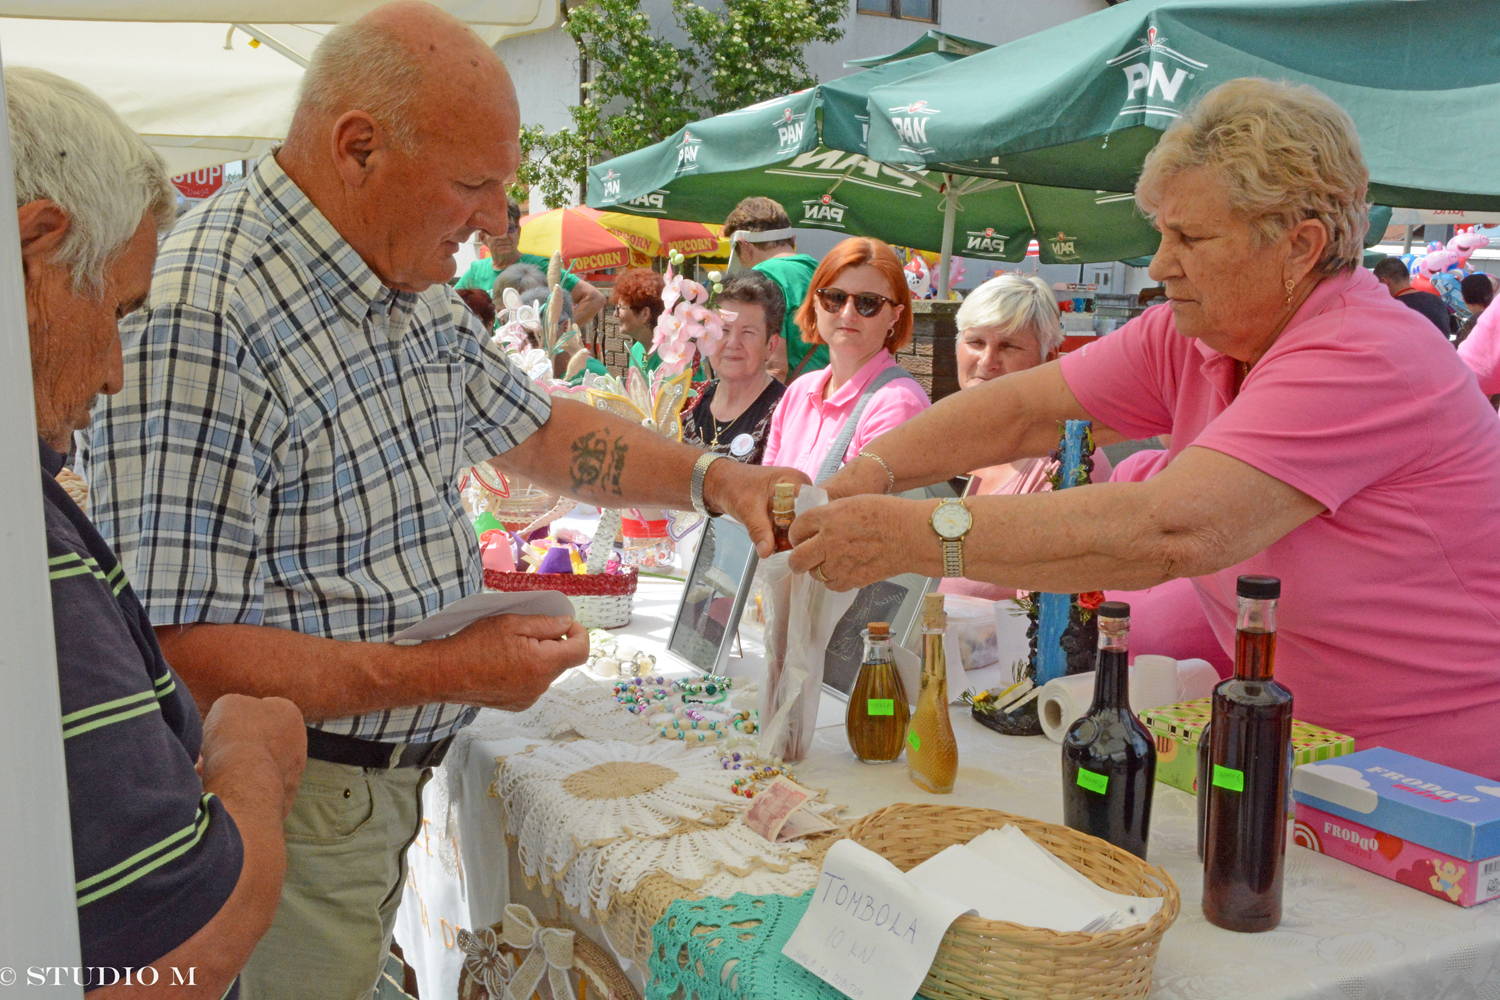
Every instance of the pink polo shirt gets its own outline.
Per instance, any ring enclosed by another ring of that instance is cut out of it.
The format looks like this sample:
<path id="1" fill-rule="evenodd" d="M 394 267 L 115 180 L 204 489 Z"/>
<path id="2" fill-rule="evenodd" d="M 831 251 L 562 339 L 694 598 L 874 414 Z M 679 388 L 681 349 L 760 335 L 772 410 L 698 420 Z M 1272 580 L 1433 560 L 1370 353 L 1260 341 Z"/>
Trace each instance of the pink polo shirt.
<path id="1" fill-rule="evenodd" d="M 1306 493 L 1328 509 L 1241 564 L 1193 580 L 1205 612 L 1224 649 L 1233 650 L 1237 576 L 1252 572 L 1282 578 L 1276 676 L 1293 691 L 1295 717 L 1351 734 L 1361 746 L 1381 745 L 1500 780 L 1500 545 L 1500 425 L 1469 370 L 1427 320 L 1392 298 L 1367 270 L 1323 280 L 1234 395 L 1234 360 L 1177 333 L 1169 307 L 1155 307 L 1120 330 L 1062 359 L 1062 375 L 1085 409 L 1100 422 L 1132 438 L 1171 433 L 1170 459 L 1189 446 L 1207 447 L 1232 456 Z"/>
<path id="2" fill-rule="evenodd" d="M 1479 317 L 1470 333 L 1458 347 L 1458 355 L 1475 374 L 1481 389 L 1486 395 L 1500 394 L 1500 303 L 1486 309 Z"/>
<path id="3" fill-rule="evenodd" d="M 826 401 L 822 397 L 832 372 L 829 367 L 800 376 L 789 387 L 776 407 L 767 439 L 762 464 L 797 468 L 814 480 L 827 453 L 864 391 L 878 373 L 897 364 L 889 352 L 881 349 Z M 845 461 L 855 456 L 867 443 L 932 405 L 922 387 L 911 378 L 896 378 L 877 391 L 864 410 L 845 456 Z"/>

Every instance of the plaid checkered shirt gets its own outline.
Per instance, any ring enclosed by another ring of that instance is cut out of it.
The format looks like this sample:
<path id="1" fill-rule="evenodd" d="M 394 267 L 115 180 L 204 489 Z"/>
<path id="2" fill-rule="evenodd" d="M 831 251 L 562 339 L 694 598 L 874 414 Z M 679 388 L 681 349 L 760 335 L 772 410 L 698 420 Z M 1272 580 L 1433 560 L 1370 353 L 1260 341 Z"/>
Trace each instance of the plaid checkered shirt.
<path id="1" fill-rule="evenodd" d="M 333 639 L 384 643 L 402 629 L 483 587 L 478 545 L 455 488 L 462 469 L 515 446 L 546 421 L 549 398 L 506 359 L 454 292 L 443 284 L 419 294 L 388 289 L 267 153 L 244 182 L 186 215 L 162 246 L 148 303 L 122 325 L 126 389 L 96 405 L 92 427 L 78 435 L 96 525 L 114 549 L 155 624 L 228 623 L 270 626 Z M 477 710 L 465 705 L 429 704 L 323 721 L 317 727 L 366 739 L 418 743 L 441 739 L 471 721 Z"/>

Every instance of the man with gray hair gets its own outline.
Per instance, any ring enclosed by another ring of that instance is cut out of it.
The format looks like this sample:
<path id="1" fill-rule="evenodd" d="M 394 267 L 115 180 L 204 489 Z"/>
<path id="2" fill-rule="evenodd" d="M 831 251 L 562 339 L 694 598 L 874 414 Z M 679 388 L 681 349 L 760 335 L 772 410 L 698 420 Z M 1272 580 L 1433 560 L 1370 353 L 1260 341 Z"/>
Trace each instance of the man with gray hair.
<path id="1" fill-rule="evenodd" d="M 159 234 L 173 223 L 176 202 L 161 159 L 94 94 L 72 82 L 36 69 L 10 68 L 5 73 L 44 503 L 83 972 L 93 996 L 232 996 L 236 977 L 275 912 L 285 861 L 281 824 L 293 800 L 302 762 L 304 736 L 299 713 L 290 701 L 227 694 L 213 701 L 204 720 L 162 655 L 148 618 L 114 554 L 57 479 L 74 430 L 88 425 L 91 399 L 123 388 L 118 318 L 137 309 L 148 294 Z M 174 985 L 173 968 L 194 981 L 196 992 Z"/>
<path id="2" fill-rule="evenodd" d="M 506 615 L 484 619 L 447 638 L 414 645 L 393 645 L 395 634 L 483 586 L 478 544 L 454 487 L 464 469 L 484 460 L 552 490 L 605 506 L 732 510 L 770 554 L 772 536 L 764 501 L 779 473 L 719 461 L 603 411 L 550 397 L 514 368 L 448 286 L 457 249 L 476 229 L 494 233 L 508 222 L 505 186 L 519 162 L 519 112 L 510 79 L 496 55 L 469 28 L 427 3 L 401 0 L 330 31 L 311 60 L 285 146 L 260 159 L 243 182 L 200 207 L 164 242 L 151 298 L 124 330 L 127 382 L 139 390 L 103 404 L 95 414 L 89 467 L 104 531 L 122 553 L 165 647 L 201 705 L 223 692 L 282 695 L 298 705 L 308 725 L 308 770 L 287 823 L 288 873 L 277 918 L 245 971 L 246 997 L 350 1000 L 371 995 L 390 942 L 426 777 L 480 706 L 523 709 L 587 654 L 586 631 L 571 618 Z"/>

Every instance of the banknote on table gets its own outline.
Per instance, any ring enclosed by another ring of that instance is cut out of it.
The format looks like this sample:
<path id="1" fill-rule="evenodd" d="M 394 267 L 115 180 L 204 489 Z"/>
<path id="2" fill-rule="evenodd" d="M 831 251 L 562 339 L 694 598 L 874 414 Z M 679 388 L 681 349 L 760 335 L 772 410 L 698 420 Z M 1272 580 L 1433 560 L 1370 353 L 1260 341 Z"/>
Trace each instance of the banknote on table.
<path id="1" fill-rule="evenodd" d="M 783 842 L 816 833 L 834 830 L 835 826 L 804 807 L 814 797 L 812 792 L 783 776 L 778 776 L 767 788 L 756 794 L 743 820 L 750 829 L 771 842 Z"/>

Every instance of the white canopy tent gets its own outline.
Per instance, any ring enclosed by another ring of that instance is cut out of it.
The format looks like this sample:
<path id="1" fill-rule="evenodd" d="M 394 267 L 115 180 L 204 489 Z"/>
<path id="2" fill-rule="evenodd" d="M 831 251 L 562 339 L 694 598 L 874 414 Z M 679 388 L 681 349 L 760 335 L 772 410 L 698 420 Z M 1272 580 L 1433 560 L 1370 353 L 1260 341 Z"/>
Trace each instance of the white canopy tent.
<path id="1" fill-rule="evenodd" d="M 0 987 L 22 986 L 28 996 L 83 997 L 71 974 L 80 963 L 69 817 L 23 286 L 16 215 L 0 210 L 0 428 L 0 465 L 8 474 L 0 493 L 0 687 L 0 880 Z M 0 0 L 0 47 L 6 63 L 37 66 L 73 78 L 97 91 L 165 154 L 175 173 L 253 155 L 282 134 L 301 67 L 325 28 L 378 6 L 379 0 Z M 552 26 L 556 17 L 556 0 L 434 0 L 438 5 L 468 22 L 490 41 Z M 10 135 L 0 115 L 0 205 L 15 204 Z M 43 986 L 27 978 L 29 969 L 46 969 Z"/>
<path id="2" fill-rule="evenodd" d="M 243 3 L 207 2 L 193 6 L 191 23 L 166 14 L 179 3 L 151 0 L 139 3 L 53 0 L 0 1 L 0 40 L 8 65 L 34 66 L 66 76 L 95 90 L 163 155 L 173 176 L 232 160 L 256 157 L 284 135 L 302 69 L 330 24 L 377 5 L 373 2 Z M 468 19 L 490 45 L 502 38 L 551 28 L 557 17 L 556 0 L 447 0 L 438 5 Z M 298 17 L 298 23 L 268 23 L 268 14 Z M 75 11 L 90 20 L 57 20 L 58 13 Z"/>

